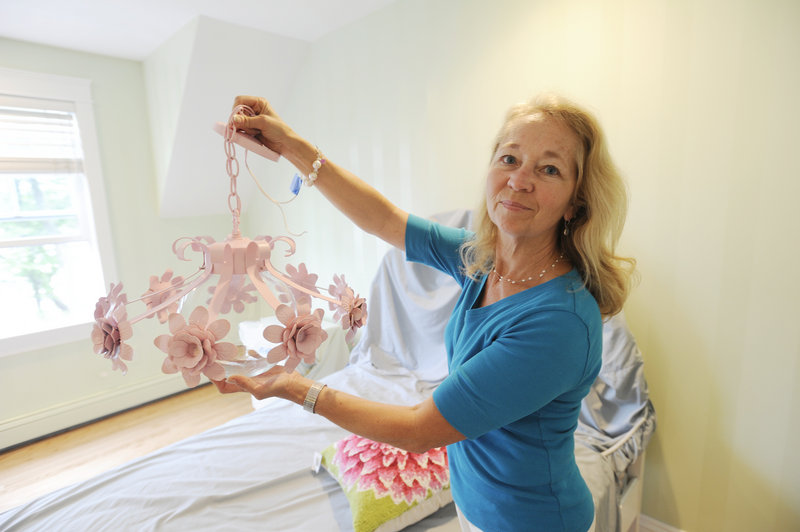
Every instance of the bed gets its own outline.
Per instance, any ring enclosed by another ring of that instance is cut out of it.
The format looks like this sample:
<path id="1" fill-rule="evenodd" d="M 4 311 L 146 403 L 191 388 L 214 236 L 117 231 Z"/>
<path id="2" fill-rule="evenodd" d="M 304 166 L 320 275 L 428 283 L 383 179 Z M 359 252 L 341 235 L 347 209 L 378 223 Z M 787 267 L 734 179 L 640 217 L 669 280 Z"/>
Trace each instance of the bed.
<path id="1" fill-rule="evenodd" d="M 336 442 L 344 441 L 349 434 L 321 417 L 306 413 L 302 407 L 278 400 L 258 401 L 253 412 L 94 477 L 52 493 L 0 514 L 0 530 L 49 531 L 149 530 L 178 531 L 192 530 L 351 531 L 364 526 L 353 520 L 359 509 L 332 474 L 329 464 L 320 469 L 320 458 Z M 403 253 L 392 249 L 385 256 L 371 286 L 368 324 L 351 350 L 338 327 L 328 327 L 329 337 L 319 350 L 317 363 L 302 370 L 333 387 L 371 399 L 413 405 L 428 397 L 447 372 L 442 333 L 460 289 L 451 279 L 425 266 L 404 261 Z M 604 361 L 600 376 L 583 404 L 575 439 L 576 460 L 592 492 L 597 510 L 593 530 L 602 532 L 637 530 L 645 449 L 655 426 L 655 413 L 647 395 L 642 358 L 621 314 L 604 323 Z M 447 486 L 397 517 L 387 518 L 378 530 L 395 530 L 458 532 L 460 528 Z M 240 337 L 249 348 L 262 350 L 254 324 L 240 325 Z M 436 217 L 440 222 L 456 226 L 468 226 L 469 212 L 457 211 Z"/>

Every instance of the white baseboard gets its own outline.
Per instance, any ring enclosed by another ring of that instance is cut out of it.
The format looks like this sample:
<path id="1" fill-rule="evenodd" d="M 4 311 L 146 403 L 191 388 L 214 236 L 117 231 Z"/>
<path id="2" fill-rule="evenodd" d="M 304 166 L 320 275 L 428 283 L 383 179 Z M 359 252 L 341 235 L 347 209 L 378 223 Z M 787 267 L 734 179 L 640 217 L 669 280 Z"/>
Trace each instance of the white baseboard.
<path id="1" fill-rule="evenodd" d="M 683 532 L 685 531 L 664 523 L 645 515 L 641 515 L 639 519 L 639 532 Z"/>
<path id="2" fill-rule="evenodd" d="M 18 417 L 0 421 L 0 450 L 10 447 L 130 408 L 186 389 L 186 385 L 179 375 L 158 375 L 138 383 L 95 394 L 70 401 Z"/>

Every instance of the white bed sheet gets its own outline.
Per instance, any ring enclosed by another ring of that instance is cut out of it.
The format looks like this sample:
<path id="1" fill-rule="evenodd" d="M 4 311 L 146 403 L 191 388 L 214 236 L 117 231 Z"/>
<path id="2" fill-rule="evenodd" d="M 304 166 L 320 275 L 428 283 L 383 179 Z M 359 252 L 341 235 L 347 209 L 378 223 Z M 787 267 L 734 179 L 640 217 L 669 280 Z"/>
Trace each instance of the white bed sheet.
<path id="1" fill-rule="evenodd" d="M 241 531 L 352 531 L 351 515 L 346 497 L 334 479 L 323 470 L 316 474 L 311 471 L 314 455 L 348 433 L 323 418 L 306 413 L 299 405 L 279 401 L 215 428 L 177 443 L 88 480 L 51 493 L 0 515 L 0 531 L 183 531 L 188 530 Z M 378 370 L 368 362 L 349 366 L 323 379 L 331 386 L 367 398 L 402 404 L 415 404 L 429 395 L 435 385 L 422 381 L 403 367 Z M 608 530 L 607 523 L 615 523 L 614 473 L 611 462 L 576 441 L 576 460 L 595 498 L 598 530 Z M 456 532 L 460 530 L 454 508 L 451 504 L 407 530 L 418 532 Z"/>
<path id="2" fill-rule="evenodd" d="M 316 475 L 311 470 L 314 454 L 348 434 L 323 418 L 306 413 L 301 407 L 287 402 L 276 402 L 216 428 L 177 443 L 91 479 L 57 491 L 0 515 L 0 530 L 7 531 L 134 531 L 152 530 L 166 531 L 206 530 L 223 531 L 352 531 L 348 502 L 335 480 L 322 470 Z M 366 364 L 350 366 L 324 379 L 336 388 L 370 398 L 379 398 L 400 404 L 414 404 L 431 392 L 409 374 L 403 376 L 401 367 L 390 376 Z M 455 532 L 459 529 L 452 504 L 410 529 L 418 531 Z"/>

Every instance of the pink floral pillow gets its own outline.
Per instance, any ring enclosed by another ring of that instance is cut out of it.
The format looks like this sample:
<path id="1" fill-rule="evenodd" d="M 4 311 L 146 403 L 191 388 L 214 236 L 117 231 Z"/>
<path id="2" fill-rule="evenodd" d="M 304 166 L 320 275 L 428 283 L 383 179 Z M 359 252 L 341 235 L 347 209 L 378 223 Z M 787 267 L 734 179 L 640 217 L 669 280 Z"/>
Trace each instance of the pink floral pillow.
<path id="1" fill-rule="evenodd" d="M 446 447 L 436 448 L 421 454 L 411 453 L 386 444 L 379 443 L 356 435 L 352 435 L 333 444 L 322 453 L 322 465 L 339 483 L 349 500 L 355 532 L 387 532 L 398 531 L 426 517 L 452 501 Z"/>

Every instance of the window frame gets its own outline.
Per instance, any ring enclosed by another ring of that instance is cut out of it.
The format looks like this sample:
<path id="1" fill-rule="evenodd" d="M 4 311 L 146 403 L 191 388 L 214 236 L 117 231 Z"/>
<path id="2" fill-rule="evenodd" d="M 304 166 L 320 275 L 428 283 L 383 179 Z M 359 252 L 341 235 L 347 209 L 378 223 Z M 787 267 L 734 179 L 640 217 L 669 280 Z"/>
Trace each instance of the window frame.
<path id="1" fill-rule="evenodd" d="M 0 67 L 0 94 L 5 96 L 67 101 L 74 105 L 75 115 L 80 133 L 83 152 L 83 172 L 86 177 L 90 206 L 86 218 L 94 227 L 94 231 L 89 230 L 88 234 L 99 253 L 104 287 L 108 280 L 118 278 L 114 255 L 109 213 L 107 205 L 94 112 L 94 107 L 91 88 L 91 80 L 80 78 L 11 69 Z M 34 333 L 0 339 L 0 357 L 31 351 L 82 340 L 88 340 L 93 322 L 91 309 L 87 309 L 85 322 L 69 326 L 50 329 Z"/>

